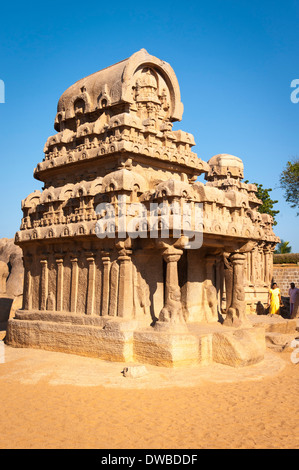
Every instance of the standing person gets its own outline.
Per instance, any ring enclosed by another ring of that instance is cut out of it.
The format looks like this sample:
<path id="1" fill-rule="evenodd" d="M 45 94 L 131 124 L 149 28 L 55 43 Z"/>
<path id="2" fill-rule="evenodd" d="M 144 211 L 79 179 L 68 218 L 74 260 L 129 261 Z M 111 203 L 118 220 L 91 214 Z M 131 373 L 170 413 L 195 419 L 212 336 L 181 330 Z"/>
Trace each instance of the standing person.
<path id="1" fill-rule="evenodd" d="M 281 298 L 281 293 L 276 283 L 273 283 L 272 286 L 269 291 L 268 302 L 270 307 L 269 312 L 270 315 L 278 314 L 279 315 L 280 314 Z"/>
<path id="2" fill-rule="evenodd" d="M 292 283 L 291 282 L 289 291 L 290 301 L 290 318 L 292 318 L 293 310 L 294 310 L 294 306 L 297 294 L 298 294 L 299 290 L 298 288 L 296 288 L 294 283 Z"/>

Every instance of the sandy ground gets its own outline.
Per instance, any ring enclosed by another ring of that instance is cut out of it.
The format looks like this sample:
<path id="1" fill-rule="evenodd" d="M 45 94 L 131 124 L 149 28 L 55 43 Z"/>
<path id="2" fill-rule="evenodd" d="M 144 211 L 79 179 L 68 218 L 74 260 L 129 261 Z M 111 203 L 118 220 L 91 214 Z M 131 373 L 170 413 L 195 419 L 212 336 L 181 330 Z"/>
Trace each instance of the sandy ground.
<path id="1" fill-rule="evenodd" d="M 139 378 L 125 378 L 121 372 L 126 364 L 112 363 L 90 358 L 32 349 L 15 349 L 0 343 L 5 356 L 0 364 L 1 431 L 0 449 L 211 449 L 299 448 L 299 399 L 299 364 L 291 363 L 290 352 L 278 353 L 269 352 L 261 364 L 240 369 L 236 369 L 216 364 L 212 366 L 172 369 L 147 366 L 147 374 Z"/>

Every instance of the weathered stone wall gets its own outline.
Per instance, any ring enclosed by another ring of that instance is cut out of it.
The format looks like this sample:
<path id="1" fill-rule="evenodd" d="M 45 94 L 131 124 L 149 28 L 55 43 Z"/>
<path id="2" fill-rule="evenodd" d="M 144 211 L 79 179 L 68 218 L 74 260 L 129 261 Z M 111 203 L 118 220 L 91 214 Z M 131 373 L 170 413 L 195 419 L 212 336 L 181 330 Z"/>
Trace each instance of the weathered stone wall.
<path id="1" fill-rule="evenodd" d="M 8 318 L 13 316 L 16 310 L 22 306 L 23 290 L 23 283 L 24 273 L 22 257 L 22 250 L 14 244 L 14 239 L 2 238 L 0 241 L 0 277 L 2 273 L 3 284 L 0 288 L 0 340 L 6 328 Z"/>
<path id="2" fill-rule="evenodd" d="M 293 265 L 273 265 L 273 279 L 278 285 L 281 291 L 282 296 L 288 296 L 288 292 L 290 287 L 290 283 L 293 282 L 295 283 L 295 286 L 299 288 L 299 265 Z"/>

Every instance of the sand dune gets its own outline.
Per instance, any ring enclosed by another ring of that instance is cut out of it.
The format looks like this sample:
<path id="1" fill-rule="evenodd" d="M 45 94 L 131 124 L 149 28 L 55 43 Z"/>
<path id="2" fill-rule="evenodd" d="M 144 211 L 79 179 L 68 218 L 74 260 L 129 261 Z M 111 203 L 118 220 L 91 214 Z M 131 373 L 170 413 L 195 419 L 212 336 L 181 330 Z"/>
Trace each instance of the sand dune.
<path id="1" fill-rule="evenodd" d="M 122 364 L 112 364 L 94 359 L 36 350 L 21 350 L 5 347 L 5 362 L 0 365 L 1 424 L 0 447 L 4 449 L 34 448 L 39 449 L 151 449 L 280 448 L 299 448 L 299 404 L 297 399 L 299 387 L 299 366 L 290 362 L 290 353 L 271 353 L 263 366 L 238 370 L 222 367 L 198 369 L 194 368 L 176 371 L 160 368 L 149 367 L 147 376 L 140 379 L 125 379 L 121 373 Z"/>

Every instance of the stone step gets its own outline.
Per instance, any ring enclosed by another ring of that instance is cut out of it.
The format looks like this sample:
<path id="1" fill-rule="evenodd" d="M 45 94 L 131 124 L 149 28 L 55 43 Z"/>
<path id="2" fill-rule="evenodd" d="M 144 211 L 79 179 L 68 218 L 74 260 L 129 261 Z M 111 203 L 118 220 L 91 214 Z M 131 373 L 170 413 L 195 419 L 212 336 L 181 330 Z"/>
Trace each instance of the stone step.
<path id="1" fill-rule="evenodd" d="M 266 347 L 273 350 L 277 352 L 281 352 L 287 350 L 289 347 L 291 351 L 290 345 L 293 340 L 297 337 L 299 336 L 297 331 L 289 334 L 288 334 L 277 332 L 266 332 L 265 339 L 266 337 Z"/>
<path id="2" fill-rule="evenodd" d="M 285 334 L 289 334 L 298 331 L 297 329 L 298 319 L 286 319 L 278 315 L 273 316 L 267 315 L 247 315 L 250 321 L 254 327 L 264 327 L 266 332 L 280 333 Z"/>

